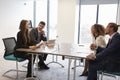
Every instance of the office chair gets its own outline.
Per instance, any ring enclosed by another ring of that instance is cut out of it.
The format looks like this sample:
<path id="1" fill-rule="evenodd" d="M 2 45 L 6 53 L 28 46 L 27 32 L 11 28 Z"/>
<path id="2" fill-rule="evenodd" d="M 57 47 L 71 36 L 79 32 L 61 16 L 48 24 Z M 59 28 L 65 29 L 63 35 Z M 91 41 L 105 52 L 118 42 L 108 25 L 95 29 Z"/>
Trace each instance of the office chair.
<path id="1" fill-rule="evenodd" d="M 18 70 L 18 62 L 21 62 L 26 60 L 27 59 L 19 58 L 15 57 L 14 54 L 15 53 L 14 48 L 16 44 L 16 41 L 14 37 L 10 37 L 8 38 L 4 38 L 2 39 L 5 47 L 4 59 L 7 60 L 12 61 L 16 61 L 16 69 L 11 69 L 7 71 L 2 75 L 9 78 L 13 78 L 5 74 L 9 73 L 7 72 L 16 71 L 17 72 L 17 76 L 16 79 L 18 79 L 18 72 L 27 72 L 25 71 Z"/>
<path id="2" fill-rule="evenodd" d="M 114 77 L 115 79 L 116 80 L 120 80 L 119 76 L 120 78 L 120 72 L 111 72 L 100 70 L 97 71 L 97 76 L 98 80 L 104 80 L 103 79 L 104 74 L 105 76 Z M 101 75 L 101 76 L 100 77 L 100 75 Z M 101 79 L 99 79 L 99 78 L 100 78 Z"/>

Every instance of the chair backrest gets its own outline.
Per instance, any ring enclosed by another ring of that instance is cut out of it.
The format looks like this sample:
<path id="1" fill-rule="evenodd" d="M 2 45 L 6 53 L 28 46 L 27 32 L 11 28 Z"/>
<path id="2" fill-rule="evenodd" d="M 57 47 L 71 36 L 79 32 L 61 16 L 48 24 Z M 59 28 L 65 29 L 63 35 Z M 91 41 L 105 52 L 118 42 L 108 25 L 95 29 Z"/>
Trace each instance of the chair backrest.
<path id="1" fill-rule="evenodd" d="M 10 37 L 8 38 L 4 38 L 2 39 L 5 47 L 5 55 L 13 54 L 14 53 L 14 49 L 16 45 L 16 42 L 15 37 Z"/>

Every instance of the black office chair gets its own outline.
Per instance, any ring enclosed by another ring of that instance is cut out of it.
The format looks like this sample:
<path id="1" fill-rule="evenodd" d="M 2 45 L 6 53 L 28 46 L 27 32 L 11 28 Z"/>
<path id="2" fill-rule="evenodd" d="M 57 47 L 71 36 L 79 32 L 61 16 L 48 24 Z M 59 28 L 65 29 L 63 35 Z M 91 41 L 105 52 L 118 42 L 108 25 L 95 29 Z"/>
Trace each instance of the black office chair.
<path id="1" fill-rule="evenodd" d="M 27 59 L 19 58 L 15 57 L 14 54 L 15 53 L 14 48 L 16 44 L 16 41 L 14 37 L 10 37 L 8 38 L 3 38 L 3 41 L 5 48 L 4 58 L 5 60 L 16 61 L 16 69 L 11 69 L 7 71 L 2 75 L 6 77 L 13 78 L 11 77 L 6 75 L 8 72 L 15 71 L 17 72 L 17 76 L 16 79 L 18 79 L 18 72 L 27 72 L 25 71 L 18 70 L 18 62 L 21 62 L 26 60 Z"/>

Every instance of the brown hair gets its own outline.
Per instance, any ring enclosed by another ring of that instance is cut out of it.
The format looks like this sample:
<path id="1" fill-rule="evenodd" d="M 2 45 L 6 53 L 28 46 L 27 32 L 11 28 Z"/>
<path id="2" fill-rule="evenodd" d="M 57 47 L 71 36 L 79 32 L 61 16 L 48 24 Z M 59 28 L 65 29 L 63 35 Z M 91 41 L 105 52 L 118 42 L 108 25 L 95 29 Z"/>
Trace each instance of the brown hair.
<path id="1" fill-rule="evenodd" d="M 26 25 L 28 21 L 26 20 L 21 20 L 19 28 L 22 33 L 23 37 L 25 43 L 29 42 L 30 40 L 29 41 L 28 29 L 26 29 Z"/>
<path id="2" fill-rule="evenodd" d="M 113 28 L 113 31 L 116 32 L 117 32 L 118 28 L 120 25 L 118 25 L 115 23 L 111 22 L 110 24 L 109 22 L 110 28 Z"/>
<path id="3" fill-rule="evenodd" d="M 99 35 L 103 35 L 104 37 L 105 33 L 105 29 L 103 25 L 99 24 L 95 24 L 92 26 L 95 30 L 95 33 L 92 32 L 92 33 L 94 37 L 98 37 Z"/>

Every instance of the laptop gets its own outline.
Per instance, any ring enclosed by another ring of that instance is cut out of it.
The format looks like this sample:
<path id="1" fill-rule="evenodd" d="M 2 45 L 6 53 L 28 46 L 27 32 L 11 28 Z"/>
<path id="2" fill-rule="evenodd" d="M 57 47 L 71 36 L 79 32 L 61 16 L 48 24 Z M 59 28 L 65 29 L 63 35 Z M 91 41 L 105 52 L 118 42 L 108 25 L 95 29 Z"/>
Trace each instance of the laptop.
<path id="1" fill-rule="evenodd" d="M 48 44 L 55 44 L 55 41 L 57 40 L 53 39 L 52 40 L 48 40 L 47 43 Z"/>

